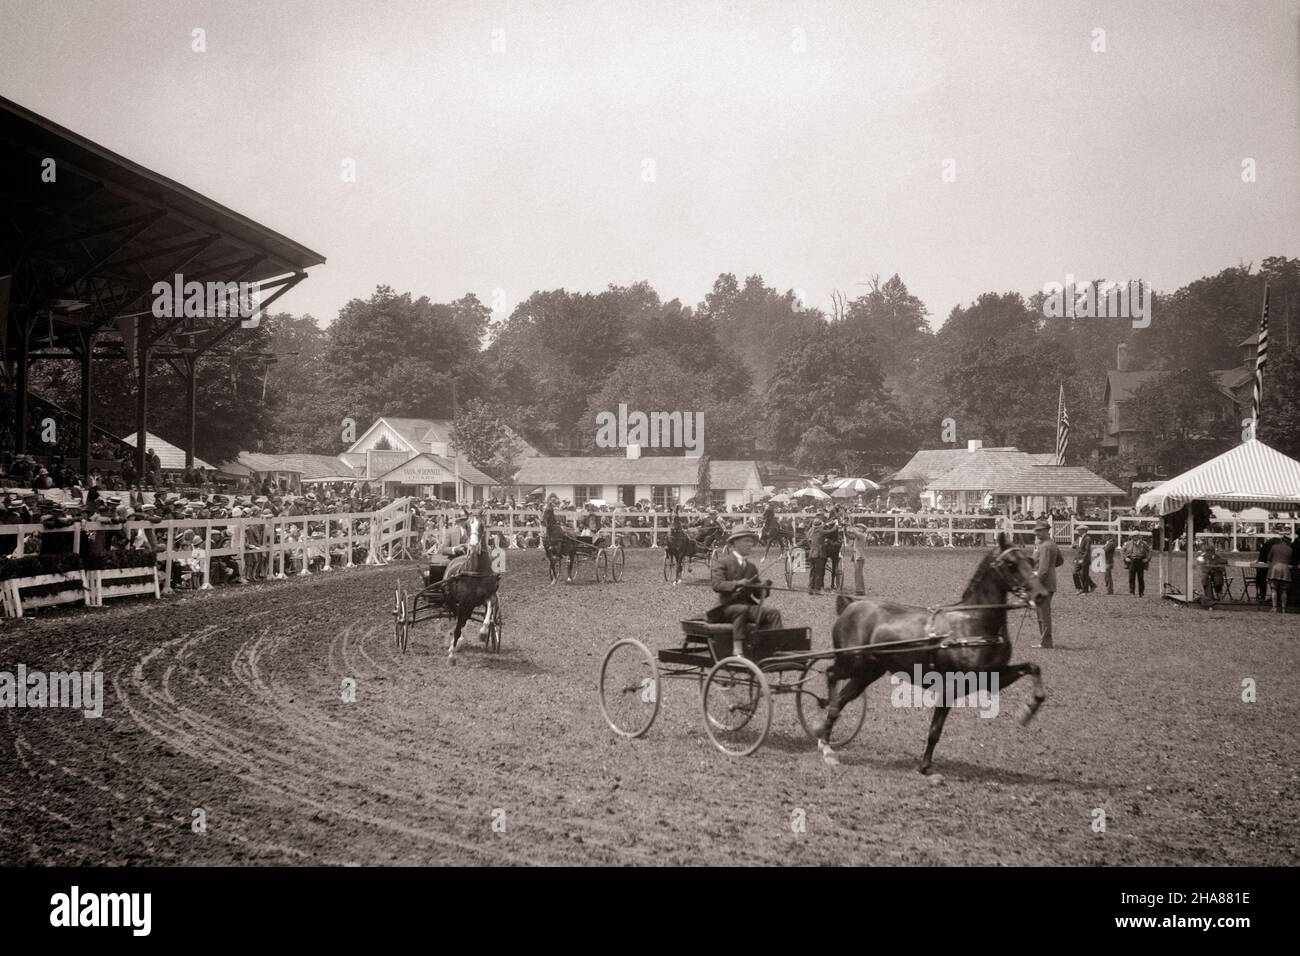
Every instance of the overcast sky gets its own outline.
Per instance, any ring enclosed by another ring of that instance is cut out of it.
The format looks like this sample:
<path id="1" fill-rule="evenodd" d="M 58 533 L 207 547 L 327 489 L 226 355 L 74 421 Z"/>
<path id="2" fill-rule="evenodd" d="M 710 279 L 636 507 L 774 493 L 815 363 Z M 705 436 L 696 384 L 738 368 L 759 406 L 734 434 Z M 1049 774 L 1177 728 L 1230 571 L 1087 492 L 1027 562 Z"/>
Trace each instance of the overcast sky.
<path id="1" fill-rule="evenodd" d="M 972 3 L 758 2 L 291 2 L 284 0 L 0 0 L 0 94 L 297 240 L 328 258 L 276 306 L 330 321 L 349 298 L 368 296 L 380 282 L 442 302 L 472 291 L 487 303 L 502 289 L 506 311 L 536 288 L 593 291 L 646 278 L 664 298 L 697 304 L 720 272 L 759 273 L 773 286 L 805 290 L 810 304 L 827 307 L 833 288 L 854 296 L 871 274 L 899 274 L 930 309 L 934 325 L 984 291 L 1033 291 L 1066 277 L 1144 278 L 1166 291 L 1231 265 L 1300 252 L 1300 5 L 1297 1 Z M 192 52 L 194 28 L 205 30 L 207 52 Z M 1241 181 L 1246 158 L 1256 161 L 1257 183 Z M 356 160 L 356 183 L 343 182 L 343 160 Z M 1096 28 L 1104 29 L 1105 52 L 1093 52 Z M 942 181 L 948 159 L 955 161 L 956 182 Z"/>

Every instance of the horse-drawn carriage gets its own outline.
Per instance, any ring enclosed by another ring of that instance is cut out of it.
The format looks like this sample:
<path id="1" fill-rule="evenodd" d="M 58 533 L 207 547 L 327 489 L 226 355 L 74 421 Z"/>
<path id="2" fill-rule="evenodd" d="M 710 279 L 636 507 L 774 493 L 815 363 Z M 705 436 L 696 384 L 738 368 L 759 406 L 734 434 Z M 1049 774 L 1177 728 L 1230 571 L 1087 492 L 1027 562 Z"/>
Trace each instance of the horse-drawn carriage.
<path id="1" fill-rule="evenodd" d="M 796 694 L 796 713 L 806 733 L 817 739 L 811 701 L 823 710 L 831 703 L 824 671 L 815 665 L 834 654 L 810 654 L 811 641 L 809 628 L 776 628 L 751 631 L 748 658 L 732 654 L 733 631 L 732 624 L 716 624 L 701 620 L 681 620 L 682 639 L 681 646 L 659 650 L 656 658 L 642 642 L 623 637 L 607 650 L 600 672 L 600 703 L 605 720 L 616 734 L 634 739 L 648 732 L 658 713 L 662 680 L 682 677 L 698 683 L 706 730 L 715 747 L 732 756 L 750 755 L 762 745 L 771 727 L 773 695 Z M 859 732 L 865 718 L 865 701 L 858 697 L 856 713 L 836 726 L 835 743 L 846 744 Z M 824 697 L 813 688 L 818 685 L 828 693 Z"/>
<path id="2" fill-rule="evenodd" d="M 498 590 L 504 569 L 505 551 L 491 549 L 481 513 L 469 519 L 469 542 L 463 557 L 458 557 L 448 566 L 444 577 L 437 577 L 436 565 L 429 565 L 421 570 L 421 587 L 413 593 L 400 581 L 395 590 L 395 602 L 393 611 L 396 645 L 404 654 L 408 647 L 412 625 L 431 620 L 455 621 L 454 629 L 448 652 L 449 663 L 456 663 L 456 648 L 465 624 L 471 621 L 479 625 L 479 639 L 490 652 L 499 652 L 503 633 L 503 618 Z"/>
<path id="3" fill-rule="evenodd" d="M 572 581 L 575 573 L 581 574 L 581 565 L 588 562 L 592 567 L 596 583 L 603 583 L 608 580 L 616 583 L 622 580 L 625 566 L 625 554 L 620 535 L 614 535 L 611 545 L 599 545 L 571 537 L 547 535 L 543 539 L 543 546 L 547 559 L 550 584 L 556 583 L 565 560 L 569 560 L 569 570 L 566 580 Z"/>
<path id="4" fill-rule="evenodd" d="M 733 653 L 733 624 L 693 620 L 681 621 L 682 644 L 653 653 L 635 637 L 616 640 L 603 659 L 599 676 L 600 710 L 613 733 L 634 739 L 648 732 L 658 713 L 663 679 L 680 678 L 696 681 L 707 734 L 718 750 L 733 756 L 750 755 L 763 745 L 771 727 L 773 696 L 794 695 L 799 723 L 829 763 L 836 764 L 835 747 L 852 741 L 865 722 L 864 688 L 888 672 L 908 674 L 916 667 L 937 675 L 987 673 L 1002 690 L 1025 675 L 1034 681 L 1033 698 L 1020 709 L 1019 722 L 1028 723 L 1046 698 L 1037 663 L 1012 664 L 1006 612 L 1048 597 L 1027 556 L 1000 534 L 997 546 L 982 559 L 958 603 L 924 608 L 838 595 L 831 650 L 812 651 L 809 628 L 769 628 L 749 631 L 745 657 Z M 927 774 L 952 701 L 934 706 L 930 733 L 919 770 Z M 759 610 L 772 582 L 743 585 L 758 590 Z"/>

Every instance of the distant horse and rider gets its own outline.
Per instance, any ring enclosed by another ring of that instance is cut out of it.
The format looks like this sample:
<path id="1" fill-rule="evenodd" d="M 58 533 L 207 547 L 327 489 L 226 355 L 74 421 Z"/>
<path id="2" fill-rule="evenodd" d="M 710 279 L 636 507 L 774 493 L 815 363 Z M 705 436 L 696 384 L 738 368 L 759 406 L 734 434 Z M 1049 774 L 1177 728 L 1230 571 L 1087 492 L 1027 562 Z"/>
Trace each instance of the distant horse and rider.
<path id="1" fill-rule="evenodd" d="M 684 567 L 698 557 L 707 557 L 722 541 L 726 531 L 717 512 L 713 511 L 699 523 L 689 528 L 685 524 L 679 506 L 675 506 L 672 518 L 666 548 L 668 562 L 674 572 L 672 584 L 676 585 L 680 583 Z"/>
<path id="2" fill-rule="evenodd" d="M 494 617 L 500 613 L 497 595 L 501 576 L 493 571 L 491 547 L 484 514 L 481 510 L 478 514 L 466 514 L 450 527 L 439 556 L 452 558 L 445 565 L 436 560 L 430 564 L 426 580 L 430 587 L 439 586 L 443 605 L 456 622 L 447 653 L 449 664 L 455 666 L 457 646 L 466 623 L 477 608 L 484 607 L 483 618 L 479 633 L 480 640 L 486 643 L 492 630 Z"/>

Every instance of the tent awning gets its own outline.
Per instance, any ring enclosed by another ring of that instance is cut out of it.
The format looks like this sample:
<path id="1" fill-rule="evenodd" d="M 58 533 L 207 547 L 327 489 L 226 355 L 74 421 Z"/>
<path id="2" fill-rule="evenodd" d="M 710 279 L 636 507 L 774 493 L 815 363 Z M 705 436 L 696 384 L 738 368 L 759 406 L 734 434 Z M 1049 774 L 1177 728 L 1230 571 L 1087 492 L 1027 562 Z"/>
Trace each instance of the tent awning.
<path id="1" fill-rule="evenodd" d="M 1256 439 L 1252 439 L 1144 493 L 1137 501 L 1138 511 L 1150 506 L 1162 515 L 1177 511 L 1196 500 L 1237 509 L 1252 506 L 1275 510 L 1300 510 L 1300 462 L 1275 450 Z"/>

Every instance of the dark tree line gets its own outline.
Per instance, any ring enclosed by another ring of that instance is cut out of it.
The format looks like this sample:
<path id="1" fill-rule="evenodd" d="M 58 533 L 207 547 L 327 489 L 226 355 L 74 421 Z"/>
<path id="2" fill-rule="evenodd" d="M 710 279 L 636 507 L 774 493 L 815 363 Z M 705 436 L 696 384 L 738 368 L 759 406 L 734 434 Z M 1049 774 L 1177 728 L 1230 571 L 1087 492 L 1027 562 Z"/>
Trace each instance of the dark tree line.
<path id="1" fill-rule="evenodd" d="M 595 292 L 536 291 L 499 322 L 473 294 L 445 304 L 380 286 L 368 299 L 352 299 L 325 329 L 309 316 L 275 315 L 241 340 L 240 349 L 279 355 L 272 363 L 213 357 L 202 365 L 197 452 L 212 462 L 231 458 L 239 449 L 337 454 L 378 415 L 452 419 L 459 411 L 469 459 L 495 474 L 507 470 L 517 450 L 501 433 L 503 424 L 542 449 L 595 454 L 596 416 L 626 403 L 630 410 L 704 412 L 706 451 L 714 458 L 770 456 L 812 471 L 831 468 L 868 474 L 896 467 L 917 449 L 973 439 L 1044 453 L 1054 448 L 1058 389 L 1064 384 L 1072 426 L 1070 461 L 1088 461 L 1097 450 L 1107 420 L 1103 396 L 1118 344 L 1126 343 L 1135 369 L 1160 369 L 1172 374 L 1142 394 L 1143 421 L 1152 424 L 1152 453 L 1166 467 L 1184 467 L 1241 439 L 1207 412 L 1218 401 L 1208 373 L 1240 364 L 1237 343 L 1256 330 L 1265 278 L 1272 288 L 1273 350 L 1260 438 L 1291 454 L 1300 453 L 1300 260 L 1269 258 L 1258 268 L 1234 267 L 1157 297 L 1150 327 L 1135 329 L 1127 318 L 1048 318 L 1042 293 L 988 292 L 953 310 L 936 332 L 925 306 L 896 274 L 825 315 L 754 276 L 721 275 L 698 305 L 666 301 L 645 281 Z M 97 369 L 97 405 L 107 427 L 119 434 L 134 430 L 133 385 L 122 369 Z M 163 370 L 155 387 L 151 429 L 179 445 L 184 440 L 184 390 Z M 45 363 L 34 378 L 34 391 L 75 409 L 76 367 Z M 1117 479 L 1135 470 L 1132 462 L 1111 459 L 1098 469 Z"/>

